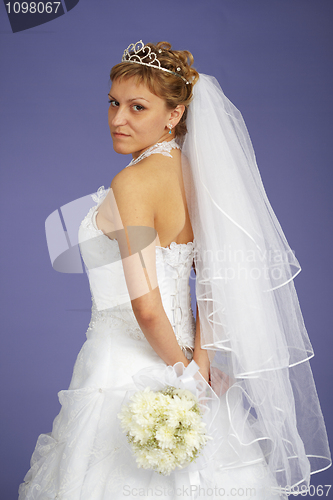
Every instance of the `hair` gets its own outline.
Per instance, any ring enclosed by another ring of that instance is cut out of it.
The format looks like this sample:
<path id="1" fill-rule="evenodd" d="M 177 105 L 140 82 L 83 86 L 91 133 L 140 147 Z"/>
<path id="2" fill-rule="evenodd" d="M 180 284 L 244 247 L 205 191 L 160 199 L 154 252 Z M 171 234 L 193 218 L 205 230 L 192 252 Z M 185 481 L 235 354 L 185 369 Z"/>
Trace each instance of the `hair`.
<path id="1" fill-rule="evenodd" d="M 185 105 L 185 110 L 179 122 L 175 128 L 175 136 L 182 140 L 187 132 L 186 122 L 187 110 L 193 96 L 192 90 L 199 77 L 198 73 L 192 66 L 194 60 L 192 55 L 188 50 L 179 51 L 171 50 L 171 44 L 166 41 L 155 44 L 149 43 L 136 53 L 142 58 L 147 56 L 145 47 L 150 47 L 152 53 L 156 53 L 156 57 L 160 62 L 162 67 L 177 73 L 176 75 L 148 66 L 133 63 L 125 61 L 117 64 L 111 69 L 110 75 L 111 81 L 134 78 L 137 84 L 145 84 L 151 92 L 164 100 L 168 109 L 173 110 L 179 105 Z M 181 78 L 177 74 L 181 75 L 189 82 L 188 84 Z M 180 71 L 176 70 L 180 67 Z"/>

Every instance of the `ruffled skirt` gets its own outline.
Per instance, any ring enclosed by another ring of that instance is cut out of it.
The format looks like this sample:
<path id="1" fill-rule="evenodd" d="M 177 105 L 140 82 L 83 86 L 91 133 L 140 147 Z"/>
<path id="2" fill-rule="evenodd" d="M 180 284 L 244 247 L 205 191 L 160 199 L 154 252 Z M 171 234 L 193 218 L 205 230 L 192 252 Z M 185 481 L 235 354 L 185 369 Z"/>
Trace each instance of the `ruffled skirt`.
<path id="1" fill-rule="evenodd" d="M 220 444 L 206 468 L 192 472 L 182 469 L 165 476 L 153 471 L 138 468 L 117 417 L 127 392 L 137 390 L 131 377 L 138 371 L 151 366 L 166 366 L 146 340 L 131 338 L 120 325 L 110 331 L 109 327 L 102 325 L 88 331 L 87 338 L 77 358 L 69 388 L 58 393 L 62 408 L 54 421 L 51 434 L 40 434 L 31 461 L 31 467 L 19 489 L 19 500 L 43 500 L 50 499 L 73 500 L 113 500 L 141 498 L 171 500 L 183 498 L 218 499 L 228 496 L 238 499 L 272 500 L 283 498 L 274 491 L 275 483 L 257 441 L 246 447 L 238 447 L 232 439 L 233 429 L 229 416 L 226 395 L 222 396 L 217 420 L 219 428 Z M 250 429 L 246 441 L 251 442 Z"/>

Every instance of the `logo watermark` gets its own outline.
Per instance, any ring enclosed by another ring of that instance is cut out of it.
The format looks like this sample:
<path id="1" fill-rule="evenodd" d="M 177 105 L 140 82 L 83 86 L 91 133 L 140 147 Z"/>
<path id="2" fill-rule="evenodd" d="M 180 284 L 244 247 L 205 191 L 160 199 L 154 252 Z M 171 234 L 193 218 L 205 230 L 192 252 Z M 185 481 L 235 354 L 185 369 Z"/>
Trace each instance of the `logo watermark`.
<path id="1" fill-rule="evenodd" d="M 186 498 L 205 498 L 209 497 L 213 498 L 224 497 L 230 497 L 239 498 L 243 496 L 246 497 L 253 497 L 255 500 L 256 494 L 256 488 L 252 487 L 233 487 L 229 489 L 226 489 L 222 487 L 203 487 L 199 485 L 193 485 L 174 488 L 169 488 L 164 486 L 160 486 L 144 488 L 134 488 L 129 485 L 125 485 L 123 488 L 123 496 L 130 498 L 138 498 L 142 497 L 160 498 L 166 497 L 167 498 L 173 497 Z"/>
<path id="2" fill-rule="evenodd" d="M 130 294 L 131 301 L 148 293 L 158 286 L 157 273 L 158 268 L 159 278 L 163 278 L 164 266 L 156 265 L 156 248 L 161 246 L 156 228 L 145 226 L 128 226 L 124 227 L 112 189 L 105 190 L 102 186 L 96 194 L 84 196 L 67 204 L 50 214 L 45 223 L 47 243 L 52 266 L 56 271 L 68 273 L 82 273 L 87 271 L 91 281 L 101 283 L 102 274 L 109 273 L 108 288 L 101 294 L 108 297 L 107 303 L 96 303 L 97 310 L 103 310 L 119 303 L 119 296 L 123 296 L 125 302 Z M 264 292 L 271 291 L 289 282 L 299 272 L 300 268 L 293 251 L 288 248 L 284 253 L 281 249 L 255 245 L 238 249 L 236 244 L 225 244 L 215 251 L 194 245 L 193 250 L 193 263 L 196 271 L 188 275 L 190 280 L 196 280 L 202 293 L 206 293 L 206 283 L 210 283 L 208 287 L 221 282 L 235 289 L 248 290 L 250 294 L 255 281 Z M 126 276 L 127 290 L 116 290 L 113 284 L 116 276 L 120 285 L 125 283 L 119 278 L 123 272 Z M 101 213 L 104 230 L 99 229 L 96 220 Z"/>

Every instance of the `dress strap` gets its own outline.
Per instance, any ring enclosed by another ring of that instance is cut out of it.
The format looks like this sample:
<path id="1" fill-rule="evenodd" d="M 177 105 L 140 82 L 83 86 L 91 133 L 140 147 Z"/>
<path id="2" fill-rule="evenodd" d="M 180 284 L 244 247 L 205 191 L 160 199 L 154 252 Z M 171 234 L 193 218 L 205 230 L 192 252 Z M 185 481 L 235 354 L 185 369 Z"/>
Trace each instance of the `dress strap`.
<path id="1" fill-rule="evenodd" d="M 162 154 L 165 156 L 171 157 L 173 156 L 169 153 L 173 149 L 181 149 L 181 148 L 174 138 L 170 141 L 165 141 L 158 143 L 155 144 L 146 150 L 137 158 L 132 160 L 127 166 L 131 166 L 134 165 L 152 154 L 156 154 L 157 153 Z"/>

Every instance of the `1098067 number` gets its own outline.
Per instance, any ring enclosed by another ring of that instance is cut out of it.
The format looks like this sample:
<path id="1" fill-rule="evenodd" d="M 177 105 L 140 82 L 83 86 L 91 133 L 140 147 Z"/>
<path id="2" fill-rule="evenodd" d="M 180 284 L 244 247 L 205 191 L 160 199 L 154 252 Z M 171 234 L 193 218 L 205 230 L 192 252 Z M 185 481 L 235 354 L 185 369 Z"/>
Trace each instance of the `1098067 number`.
<path id="1" fill-rule="evenodd" d="M 294 497 L 301 496 L 305 496 L 309 495 L 311 497 L 328 497 L 330 489 L 331 489 L 332 485 L 309 485 L 308 487 L 305 485 L 299 486 L 298 484 L 294 486 L 287 486 L 281 489 L 277 488 L 274 494 L 278 494 L 282 492 L 282 491 L 288 495 L 293 495 Z"/>
<path id="2" fill-rule="evenodd" d="M 8 14 L 14 13 L 17 14 L 21 13 L 26 14 L 24 13 L 39 14 L 46 13 L 48 14 L 53 13 L 57 13 L 58 9 L 62 2 L 46 2 L 45 4 L 42 2 L 23 2 L 14 2 L 12 7 L 10 1 L 6 5 Z"/>

